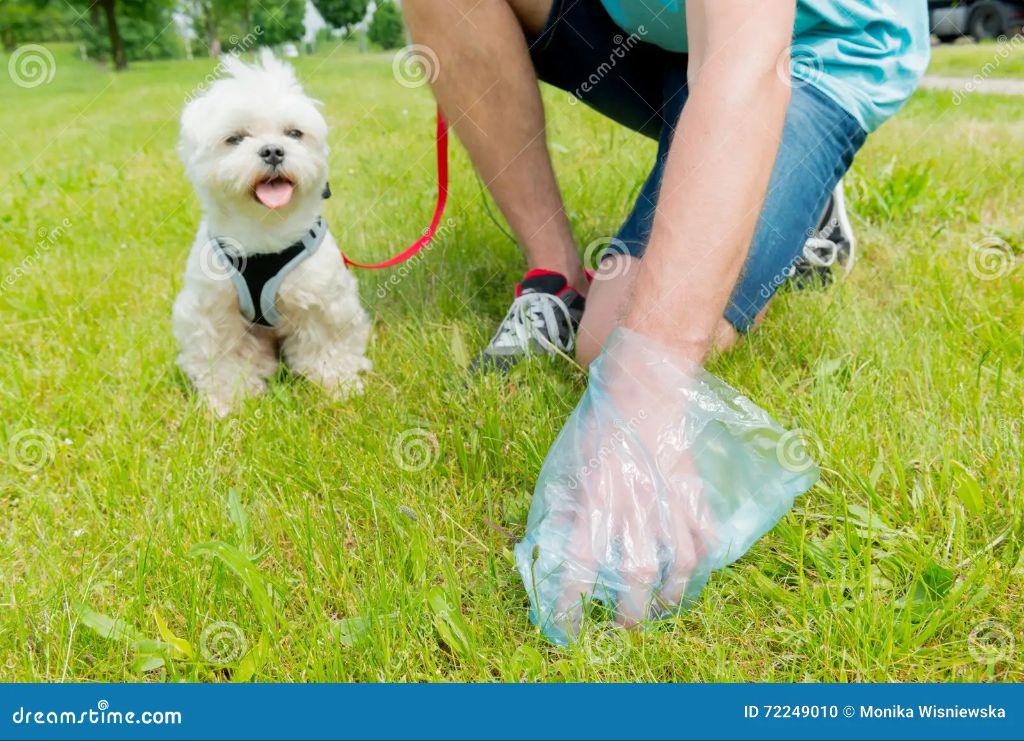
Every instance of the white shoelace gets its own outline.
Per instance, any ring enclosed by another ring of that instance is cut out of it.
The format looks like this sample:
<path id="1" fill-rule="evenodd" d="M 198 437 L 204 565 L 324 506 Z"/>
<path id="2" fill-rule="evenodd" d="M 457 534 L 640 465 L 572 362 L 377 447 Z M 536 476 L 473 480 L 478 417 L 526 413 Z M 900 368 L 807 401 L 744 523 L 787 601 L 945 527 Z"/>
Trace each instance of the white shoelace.
<path id="1" fill-rule="evenodd" d="M 574 342 L 575 332 L 568 307 L 559 297 L 549 293 L 523 293 L 514 300 L 495 337 L 491 344 L 506 347 L 528 347 L 531 338 L 548 352 L 570 353 Z M 565 319 L 569 337 L 562 339 L 558 322 L 558 313 Z"/>
<path id="2" fill-rule="evenodd" d="M 811 237 L 807 239 L 803 248 L 803 255 L 807 262 L 816 267 L 829 268 L 833 266 L 837 260 L 838 250 L 838 245 L 830 239 L 818 237 Z"/>

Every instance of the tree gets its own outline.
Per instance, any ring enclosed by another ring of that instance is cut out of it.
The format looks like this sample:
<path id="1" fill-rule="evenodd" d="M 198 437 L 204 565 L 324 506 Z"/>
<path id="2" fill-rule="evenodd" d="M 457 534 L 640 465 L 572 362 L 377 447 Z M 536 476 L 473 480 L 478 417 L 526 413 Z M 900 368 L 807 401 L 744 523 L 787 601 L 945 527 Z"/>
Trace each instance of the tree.
<path id="1" fill-rule="evenodd" d="M 272 46 L 288 42 L 301 40 L 305 31 L 304 19 L 305 11 L 305 0 L 260 0 L 253 13 L 255 25 L 261 29 L 260 44 Z"/>
<path id="2" fill-rule="evenodd" d="M 381 0 L 376 9 L 368 30 L 368 37 L 371 42 L 387 50 L 398 48 L 404 45 L 405 40 L 403 23 L 401 13 L 395 4 L 389 0 Z"/>
<path id="3" fill-rule="evenodd" d="M 88 17 L 84 12 L 80 15 L 77 24 L 88 53 L 97 58 L 111 60 L 115 69 L 119 71 L 127 69 L 129 59 L 150 59 L 174 56 L 181 51 L 176 33 L 167 30 L 171 24 L 171 0 L 76 0 L 77 6 L 88 11 Z"/>
<path id="4" fill-rule="evenodd" d="M 368 0 L 313 0 L 314 4 L 327 23 L 336 28 L 347 28 L 363 19 L 367 11 Z"/>
<path id="5" fill-rule="evenodd" d="M 26 41 L 67 40 L 66 26 L 63 21 L 61 9 L 54 7 L 47 7 L 44 0 L 0 0 L 0 37 L 5 51 L 12 52 L 17 45 Z"/>
<path id="6" fill-rule="evenodd" d="M 181 4 L 180 9 L 190 17 L 196 34 L 197 41 L 205 46 L 206 53 L 212 58 L 220 55 L 225 46 L 231 47 L 231 37 L 242 38 L 253 30 L 253 22 L 250 2 L 238 2 L 238 0 L 187 0 Z M 224 44 L 225 36 L 229 44 Z"/>
<path id="7" fill-rule="evenodd" d="M 115 70 L 121 71 L 127 69 L 127 59 L 117 20 L 116 7 L 116 0 L 98 0 L 104 12 L 106 19 L 107 30 L 110 43 L 111 54 L 114 64 Z"/>

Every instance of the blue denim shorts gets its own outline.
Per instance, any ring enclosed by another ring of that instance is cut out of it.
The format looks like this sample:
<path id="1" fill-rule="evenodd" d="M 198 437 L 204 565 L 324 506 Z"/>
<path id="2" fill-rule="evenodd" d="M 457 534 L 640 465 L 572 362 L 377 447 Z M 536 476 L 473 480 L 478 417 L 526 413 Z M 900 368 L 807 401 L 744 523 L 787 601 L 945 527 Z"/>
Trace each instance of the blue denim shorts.
<path id="1" fill-rule="evenodd" d="M 555 0 L 545 29 L 531 41 L 531 56 L 540 79 L 571 94 L 608 117 L 659 142 L 657 158 L 610 250 L 639 257 L 646 249 L 654 219 L 663 172 L 677 121 L 687 101 L 687 54 L 671 53 L 626 34 L 609 16 L 599 0 Z M 755 318 L 789 274 L 792 265 L 802 253 L 804 242 L 813 232 L 833 190 L 867 136 L 855 118 L 814 86 L 796 79 L 771 180 L 743 273 L 734 289 L 724 317 L 741 332 L 749 331 Z"/>

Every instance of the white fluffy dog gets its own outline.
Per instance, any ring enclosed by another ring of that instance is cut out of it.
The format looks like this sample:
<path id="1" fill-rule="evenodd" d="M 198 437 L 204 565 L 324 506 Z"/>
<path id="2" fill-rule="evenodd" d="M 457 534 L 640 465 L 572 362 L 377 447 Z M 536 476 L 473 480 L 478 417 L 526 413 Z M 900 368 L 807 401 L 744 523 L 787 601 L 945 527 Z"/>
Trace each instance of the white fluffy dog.
<path id="1" fill-rule="evenodd" d="M 224 59 L 227 76 L 212 83 L 206 92 L 186 105 L 181 122 L 180 154 L 205 212 L 187 262 L 183 288 L 173 307 L 173 328 L 181 350 L 177 362 L 216 413 L 224 416 L 245 396 L 263 392 L 281 357 L 291 369 L 340 396 L 361 389 L 360 374 L 372 367 L 365 355 L 371 325 L 358 297 L 356 281 L 346 268 L 337 245 L 320 217 L 323 198 L 329 197 L 327 125 L 315 102 L 305 95 L 292 69 L 265 50 L 258 64 L 250 66 L 231 56 Z"/>

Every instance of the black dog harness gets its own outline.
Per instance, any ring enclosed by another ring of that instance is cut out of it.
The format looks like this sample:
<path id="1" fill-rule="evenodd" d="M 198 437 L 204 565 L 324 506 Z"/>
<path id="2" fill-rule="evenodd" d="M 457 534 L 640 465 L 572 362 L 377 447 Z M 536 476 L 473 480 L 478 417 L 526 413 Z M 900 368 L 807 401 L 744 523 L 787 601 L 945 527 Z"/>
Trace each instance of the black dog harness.
<path id="1" fill-rule="evenodd" d="M 288 274 L 316 252 L 322 242 L 327 231 L 327 225 L 320 216 L 300 240 L 280 252 L 242 255 L 230 246 L 230 242 L 216 237 L 212 238 L 225 262 L 230 268 L 230 277 L 238 295 L 241 312 L 246 319 L 255 324 L 266 327 L 276 327 L 281 319 L 276 306 L 276 297 L 283 280 Z"/>

